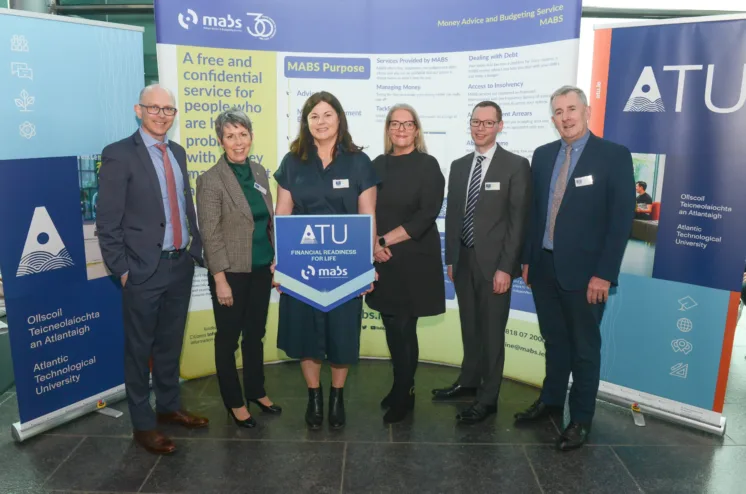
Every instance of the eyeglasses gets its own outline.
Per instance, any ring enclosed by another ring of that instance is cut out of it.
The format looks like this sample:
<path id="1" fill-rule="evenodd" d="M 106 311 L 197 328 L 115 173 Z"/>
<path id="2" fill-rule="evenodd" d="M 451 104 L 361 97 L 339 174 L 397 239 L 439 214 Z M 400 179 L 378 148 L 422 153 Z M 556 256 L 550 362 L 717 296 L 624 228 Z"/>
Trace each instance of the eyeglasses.
<path id="1" fill-rule="evenodd" d="M 173 116 L 177 113 L 177 109 L 172 107 L 161 107 L 154 105 L 149 106 L 147 105 L 139 104 L 140 107 L 145 108 L 148 114 L 153 115 L 158 115 L 162 111 L 165 116 Z"/>
<path id="2" fill-rule="evenodd" d="M 492 120 L 485 120 L 471 119 L 470 122 L 470 126 L 476 128 L 480 127 L 480 125 L 484 125 L 485 128 L 490 129 L 495 127 L 495 125 L 499 122 Z"/>
<path id="3" fill-rule="evenodd" d="M 405 130 L 410 131 L 416 129 L 416 123 L 413 121 L 408 121 L 402 122 L 394 120 L 389 122 L 389 128 L 392 130 L 398 130 L 403 127 Z"/>

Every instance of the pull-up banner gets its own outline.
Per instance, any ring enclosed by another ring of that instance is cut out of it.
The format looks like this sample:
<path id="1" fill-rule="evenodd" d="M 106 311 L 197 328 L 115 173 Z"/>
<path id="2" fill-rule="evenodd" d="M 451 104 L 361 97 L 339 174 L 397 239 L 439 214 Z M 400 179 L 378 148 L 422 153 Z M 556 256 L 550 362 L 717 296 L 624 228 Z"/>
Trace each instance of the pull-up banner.
<path id="1" fill-rule="evenodd" d="M 708 426 L 722 433 L 722 413 L 746 254 L 746 229 L 742 228 L 746 211 L 746 167 L 744 163 L 743 138 L 746 125 L 746 22 L 744 18 L 722 17 L 597 30 L 595 36 L 591 130 L 632 150 L 639 204 L 652 203 L 652 213 L 637 213 L 624 258 L 618 293 L 610 299 L 603 322 L 602 390 Z"/>

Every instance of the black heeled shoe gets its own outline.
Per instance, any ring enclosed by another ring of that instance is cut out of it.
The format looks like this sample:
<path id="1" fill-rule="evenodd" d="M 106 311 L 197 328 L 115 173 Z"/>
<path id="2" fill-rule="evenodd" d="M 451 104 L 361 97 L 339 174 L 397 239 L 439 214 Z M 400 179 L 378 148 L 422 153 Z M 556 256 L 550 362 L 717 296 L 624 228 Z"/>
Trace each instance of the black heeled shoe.
<path id="1" fill-rule="evenodd" d="M 238 427 L 243 428 L 256 428 L 257 424 L 256 420 L 250 415 L 248 419 L 242 420 L 238 419 L 235 415 L 231 407 L 226 405 L 226 409 L 229 415 L 233 420 Z"/>
<path id="2" fill-rule="evenodd" d="M 267 413 L 271 414 L 278 415 L 282 413 L 282 407 L 276 404 L 273 404 L 269 406 L 262 404 L 259 400 L 253 399 L 248 401 L 259 406 L 263 413 Z"/>
<path id="3" fill-rule="evenodd" d="M 342 429 L 345 425 L 346 419 L 343 396 L 343 388 L 338 388 L 332 387 L 331 390 L 329 400 L 329 424 L 332 429 Z"/>
<path id="4" fill-rule="evenodd" d="M 415 404 L 415 400 L 414 387 L 412 387 L 406 395 L 398 397 L 392 395 L 391 405 L 389 409 L 385 414 L 383 418 L 384 423 L 390 424 L 399 422 L 405 419 L 414 408 Z"/>
<path id="5" fill-rule="evenodd" d="M 311 430 L 318 430 L 321 428 L 323 421 L 323 394 L 321 386 L 317 388 L 308 388 L 308 392 L 309 400 L 307 406 L 305 417 L 305 421 Z"/>

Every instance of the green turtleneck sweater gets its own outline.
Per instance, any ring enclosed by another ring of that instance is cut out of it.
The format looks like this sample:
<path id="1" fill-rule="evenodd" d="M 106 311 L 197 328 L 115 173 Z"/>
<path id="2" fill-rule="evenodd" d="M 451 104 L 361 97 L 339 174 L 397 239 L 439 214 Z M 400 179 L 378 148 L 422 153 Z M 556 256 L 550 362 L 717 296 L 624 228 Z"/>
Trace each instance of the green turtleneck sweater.
<path id="1" fill-rule="evenodd" d="M 270 217 L 263 195 L 260 191 L 255 188 L 255 180 L 248 160 L 243 164 L 237 164 L 230 162 L 226 155 L 225 160 L 232 170 L 246 198 L 253 216 L 255 225 L 254 232 L 252 239 L 252 270 L 262 267 L 270 265 L 274 257 L 274 252 L 268 236 L 268 225 Z"/>

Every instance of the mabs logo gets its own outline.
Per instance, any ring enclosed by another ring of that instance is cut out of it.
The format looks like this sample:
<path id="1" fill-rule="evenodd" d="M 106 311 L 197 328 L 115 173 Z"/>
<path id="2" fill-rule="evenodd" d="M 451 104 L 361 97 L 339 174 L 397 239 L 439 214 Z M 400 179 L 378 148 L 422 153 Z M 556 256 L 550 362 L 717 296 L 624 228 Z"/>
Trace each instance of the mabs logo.
<path id="1" fill-rule="evenodd" d="M 316 272 L 314 267 L 308 264 L 307 269 L 302 269 L 301 271 L 301 275 L 304 280 L 309 280 L 310 277 L 315 276 Z"/>
<path id="2" fill-rule="evenodd" d="M 183 29 L 189 30 L 192 25 L 196 26 L 201 25 L 202 29 L 211 30 L 241 32 L 244 26 L 244 20 L 238 17 L 234 18 L 229 14 L 223 17 L 217 16 L 199 16 L 193 9 L 187 9 L 186 14 L 178 13 L 178 22 Z M 252 36 L 262 40 L 267 40 L 273 38 L 277 29 L 274 20 L 261 13 L 253 13 L 249 12 L 245 14 L 249 17 L 246 28 L 246 31 Z"/>
<path id="3" fill-rule="evenodd" d="M 342 268 L 338 266 L 334 268 L 321 268 L 317 269 L 310 265 L 308 265 L 306 269 L 301 269 L 301 276 L 304 280 L 308 280 L 312 277 L 318 276 L 320 278 L 342 278 L 348 276 L 348 272 L 347 268 Z"/>
<path id="4" fill-rule="evenodd" d="M 195 11 L 191 9 L 187 9 L 187 14 L 186 16 L 181 13 L 178 14 L 178 21 L 182 28 L 187 29 L 190 27 L 188 21 L 195 25 L 197 24 L 199 20 L 198 16 Z"/>
<path id="5" fill-rule="evenodd" d="M 46 208 L 42 207 L 37 207 L 34 212 L 16 276 L 18 277 L 69 267 L 74 265 L 73 261 L 64 244 Z"/>
<path id="6" fill-rule="evenodd" d="M 664 112 L 665 110 L 656 77 L 651 66 L 644 67 L 632 92 L 624 108 L 624 112 Z M 746 63 L 743 67 L 740 91 L 737 102 L 733 106 L 727 107 L 717 107 L 713 102 L 713 83 L 715 68 L 715 64 L 709 64 L 707 68 L 704 96 L 704 102 L 708 110 L 714 113 L 723 114 L 733 113 L 741 109 L 746 102 Z M 700 71 L 704 69 L 704 65 L 668 65 L 663 67 L 663 72 L 678 72 L 677 89 L 675 105 L 675 112 L 683 112 L 683 99 L 686 88 L 686 73 L 690 71 Z M 718 95 L 717 100 L 734 101 L 733 95 L 724 96 Z M 727 77 L 731 74 L 726 74 L 720 77 Z"/>

